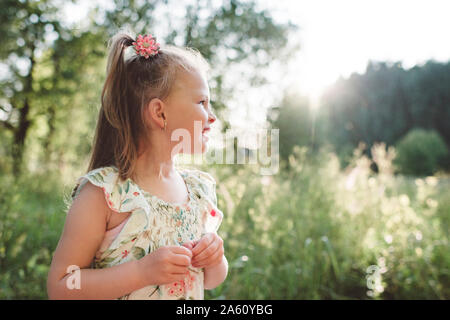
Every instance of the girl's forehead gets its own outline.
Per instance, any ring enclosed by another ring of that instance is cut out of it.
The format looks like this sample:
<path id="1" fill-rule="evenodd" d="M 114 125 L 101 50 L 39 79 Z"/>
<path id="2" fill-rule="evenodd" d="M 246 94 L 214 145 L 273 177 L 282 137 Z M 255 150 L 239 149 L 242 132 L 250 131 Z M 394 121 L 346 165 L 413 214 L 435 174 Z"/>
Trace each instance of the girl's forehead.
<path id="1" fill-rule="evenodd" d="M 197 72 L 188 73 L 184 72 L 178 76 L 176 80 L 176 84 L 175 86 L 178 93 L 186 94 L 201 95 L 209 97 L 209 88 L 205 77 Z"/>

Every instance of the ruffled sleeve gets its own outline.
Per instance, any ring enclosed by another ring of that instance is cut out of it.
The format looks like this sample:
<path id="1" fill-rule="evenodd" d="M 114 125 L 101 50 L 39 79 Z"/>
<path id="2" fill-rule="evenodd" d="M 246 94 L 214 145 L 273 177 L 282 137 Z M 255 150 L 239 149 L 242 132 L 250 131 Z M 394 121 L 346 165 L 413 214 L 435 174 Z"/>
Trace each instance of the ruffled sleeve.
<path id="1" fill-rule="evenodd" d="M 202 220 L 203 226 L 203 233 L 207 233 L 211 232 L 216 233 L 223 219 L 223 213 L 217 206 L 216 183 L 215 179 L 208 173 L 203 171 L 197 170 L 190 170 L 190 175 L 196 187 L 197 195 L 199 197 L 199 201 L 203 202 L 202 210 L 203 210 Z"/>
<path id="2" fill-rule="evenodd" d="M 113 167 L 101 167 L 93 170 L 77 179 L 77 184 L 72 193 L 72 200 L 74 200 L 81 190 L 84 185 L 89 181 L 94 185 L 99 187 L 103 190 L 107 204 L 113 211 L 120 212 L 128 212 L 132 211 L 138 207 L 145 207 L 146 203 L 141 194 L 129 180 L 123 182 L 119 181 L 119 177 L 117 169 Z"/>
<path id="3" fill-rule="evenodd" d="M 106 202 L 111 209 L 117 212 L 132 212 L 132 214 L 123 227 L 119 234 L 105 252 L 103 258 L 107 257 L 124 243 L 128 243 L 137 237 L 137 236 L 148 228 L 150 214 L 151 210 L 147 201 L 139 188 L 129 179 L 123 181 L 119 179 L 118 169 L 114 166 L 108 167 L 97 168 L 78 178 L 77 184 L 72 193 L 72 200 L 74 200 L 82 188 L 88 181 L 102 189 L 104 193 Z M 149 250 L 144 245 L 143 250 Z"/>

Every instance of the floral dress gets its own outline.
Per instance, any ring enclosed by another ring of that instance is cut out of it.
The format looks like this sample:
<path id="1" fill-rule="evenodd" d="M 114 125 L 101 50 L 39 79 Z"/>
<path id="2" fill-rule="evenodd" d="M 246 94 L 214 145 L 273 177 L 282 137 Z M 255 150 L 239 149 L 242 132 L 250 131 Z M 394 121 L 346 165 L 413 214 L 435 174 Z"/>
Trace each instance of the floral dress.
<path id="1" fill-rule="evenodd" d="M 205 233 L 212 232 L 216 233 L 223 218 L 223 212 L 217 208 L 217 200 L 215 190 L 215 181 L 210 174 L 196 169 L 182 169 L 178 170 L 185 182 L 189 193 L 189 200 L 184 204 L 176 204 L 168 203 L 157 197 L 143 190 L 130 178 L 123 182 L 119 177 L 118 170 L 114 165 L 95 169 L 77 179 L 77 186 L 72 194 L 72 201 L 78 195 L 82 187 L 89 181 L 103 190 L 107 204 L 113 210 L 117 212 L 131 212 L 129 218 L 116 228 L 113 239 L 105 239 L 95 256 L 92 263 L 92 268 L 105 268 L 141 258 L 162 246 L 179 245 L 191 240 L 199 240 Z M 184 280 L 165 285 L 150 285 L 137 290 L 119 298 L 120 299 L 204 299 L 204 274 L 202 269 L 189 266 L 189 274 Z"/>

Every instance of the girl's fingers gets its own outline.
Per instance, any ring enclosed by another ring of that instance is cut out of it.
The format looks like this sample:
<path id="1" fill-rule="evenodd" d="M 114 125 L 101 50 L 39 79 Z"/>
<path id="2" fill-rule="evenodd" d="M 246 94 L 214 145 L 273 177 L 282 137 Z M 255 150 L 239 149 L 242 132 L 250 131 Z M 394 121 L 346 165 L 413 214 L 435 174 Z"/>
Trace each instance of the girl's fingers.
<path id="1" fill-rule="evenodd" d="M 179 266 L 188 267 L 191 263 L 191 257 L 188 256 L 183 254 L 174 254 L 174 255 L 171 260 L 171 262 L 175 265 Z"/>
<path id="2" fill-rule="evenodd" d="M 194 243 L 192 241 L 188 242 L 181 245 L 192 251 L 193 247 L 194 247 Z"/>
<path id="3" fill-rule="evenodd" d="M 169 246 L 170 249 L 172 253 L 176 254 L 180 254 L 189 256 L 191 259 L 193 255 L 192 251 L 188 248 L 184 246 Z"/>
<path id="4" fill-rule="evenodd" d="M 192 251 L 193 256 L 195 256 L 199 254 L 204 250 L 213 242 L 214 238 L 214 234 L 212 233 L 208 233 L 202 237 L 200 240 L 194 247 Z"/>
<path id="5" fill-rule="evenodd" d="M 215 256 L 202 262 L 199 264 L 195 264 L 194 267 L 197 268 L 204 268 L 213 266 L 217 265 L 222 261 L 223 255 L 224 254 L 215 254 Z"/>
<path id="6" fill-rule="evenodd" d="M 221 245 L 220 241 L 215 241 L 212 243 L 206 248 L 192 259 L 192 263 L 198 263 L 206 259 L 212 255 L 219 249 Z"/>
<path id="7" fill-rule="evenodd" d="M 176 282 L 177 282 L 185 279 L 186 275 L 184 274 L 174 274 L 172 279 L 174 279 L 171 281 Z"/>
<path id="8" fill-rule="evenodd" d="M 215 264 L 220 262 L 224 253 L 223 247 L 221 246 L 219 246 L 210 256 L 205 258 L 206 259 L 198 260 L 197 262 L 197 260 L 193 262 L 193 266 L 196 267 L 202 268 L 209 265 L 215 265 Z"/>
<path id="9" fill-rule="evenodd" d="M 175 275 L 182 275 L 186 276 L 188 274 L 188 270 L 187 267 L 177 266 L 178 265 L 173 265 L 170 269 L 170 274 Z"/>

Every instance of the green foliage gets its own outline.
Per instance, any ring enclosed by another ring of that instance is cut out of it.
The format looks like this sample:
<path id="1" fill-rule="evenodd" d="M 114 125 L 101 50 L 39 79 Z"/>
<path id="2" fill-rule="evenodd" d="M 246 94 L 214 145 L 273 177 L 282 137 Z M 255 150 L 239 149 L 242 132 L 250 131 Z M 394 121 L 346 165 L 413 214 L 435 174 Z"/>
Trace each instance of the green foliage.
<path id="1" fill-rule="evenodd" d="M 434 130 L 413 129 L 396 144 L 397 156 L 394 163 L 399 166 L 399 172 L 403 174 L 418 175 L 431 175 L 437 171 L 439 167 L 448 156 L 448 149 L 442 137 Z"/>
<path id="2" fill-rule="evenodd" d="M 362 149 L 356 149 L 347 169 L 341 170 L 336 155 L 325 150 L 313 155 L 307 148 L 295 147 L 290 158 L 291 170 L 281 172 L 275 176 L 261 176 L 256 165 L 237 169 L 223 165 L 203 168 L 217 178 L 218 205 L 224 213 L 224 219 L 218 233 L 224 238 L 225 252 L 229 262 L 229 273 L 225 282 L 213 290 L 204 292 L 206 299 L 450 299 L 449 252 L 448 234 L 450 203 L 448 199 L 449 178 L 438 178 L 431 176 L 421 179 L 393 175 L 392 161 L 393 151 L 381 144 L 372 150 L 380 170 L 376 175 L 369 169 L 371 161 L 362 154 Z M 64 196 L 70 192 L 68 185 L 62 184 L 57 174 L 33 175 L 16 182 L 11 175 L 1 174 L 0 179 L 0 299 L 46 299 L 46 278 L 50 263 L 64 224 L 65 215 Z M 373 289 L 367 287 L 370 266 L 375 266 L 379 271 L 373 281 L 375 285 Z"/>
<path id="3" fill-rule="evenodd" d="M 284 97 L 279 106 L 272 109 L 273 115 L 276 119 L 272 121 L 272 127 L 279 129 L 279 149 L 281 158 L 287 161 L 289 156 L 292 152 L 294 146 L 308 146 L 311 142 L 311 126 L 312 120 L 308 98 L 292 94 Z"/>
<path id="4" fill-rule="evenodd" d="M 0 281 L 0 299 L 46 299 L 46 282 L 53 251 L 56 247 L 64 222 L 65 216 L 61 185 L 58 176 L 50 174 L 22 176 L 18 182 L 12 176 L 1 174 L 0 179 L 0 268 L 1 272 Z"/>
<path id="5" fill-rule="evenodd" d="M 385 299 L 450 299 L 448 239 L 449 220 L 448 181 L 431 177 L 417 179 L 393 175 L 391 152 L 379 147 L 370 150 L 380 170 L 376 176 L 369 170 L 370 162 L 356 146 L 363 140 L 371 147 L 377 140 L 393 144 L 413 127 L 435 128 L 448 144 L 450 140 L 449 64 L 431 63 L 405 71 L 400 64 L 369 64 L 365 74 L 339 80 L 325 98 L 315 128 L 311 121 L 308 103 L 303 98 L 287 95 L 279 107 L 280 148 L 281 156 L 291 169 L 270 177 L 262 177 L 256 167 L 216 166 L 219 204 L 226 216 L 219 232 L 224 239 L 230 270 L 226 283 L 206 293 L 206 298 L 247 299 L 363 299 L 371 297 Z M 159 20 L 154 15 L 158 8 L 180 6 L 179 2 L 165 0 L 148 2 L 130 0 L 114 1 L 112 9 L 95 8 L 84 21 L 84 27 L 75 28 L 60 21 L 60 1 L 15 1 L 5 0 L 0 5 L 0 30 L 2 37 L 0 60 L 8 69 L 0 80 L 0 299 L 46 299 L 46 275 L 65 220 L 64 199 L 73 186 L 73 179 L 87 166 L 86 159 L 93 136 L 105 66 L 106 38 L 124 26 L 139 34 L 159 25 L 171 30 L 163 42 L 197 47 L 213 66 L 211 83 L 212 103 L 215 109 L 225 111 L 235 89 L 246 83 L 265 83 L 260 71 L 276 58 L 286 62 L 290 54 L 286 47 L 289 32 L 295 29 L 291 24 L 276 24 L 267 11 L 258 11 L 254 2 L 233 0 L 218 8 L 212 8 L 213 1 L 200 1 L 185 6 L 186 14 L 181 24 L 170 15 Z M 310 134 L 325 129 L 343 161 L 341 165 L 334 153 L 324 151 L 315 153 L 304 147 L 316 138 Z M 367 269 L 371 265 L 380 269 L 374 289 L 367 289 Z M 230 83 L 228 75 L 243 66 L 240 82 Z M 23 154 L 26 171 L 16 177 L 12 175 Z M 425 155 L 444 149 L 435 142 L 426 142 L 435 151 L 426 151 Z"/>
<path id="6" fill-rule="evenodd" d="M 224 299 L 449 299 L 448 284 L 450 280 L 448 270 L 448 212 L 450 208 L 445 194 L 449 184 L 434 177 L 423 179 L 414 179 L 393 175 L 392 160 L 395 154 L 392 148 L 385 150 L 385 145 L 375 145 L 371 151 L 377 162 L 379 173 L 375 174 L 370 170 L 371 160 L 363 155 L 363 146 L 355 150 L 346 171 L 341 170 L 336 155 L 325 151 L 314 154 L 306 148 L 295 147 L 290 160 L 292 170 L 280 172 L 277 176 L 263 177 L 258 175 L 258 168 L 244 168 L 233 174 L 231 168 L 222 166 L 216 168 L 214 174 L 219 182 L 218 187 L 219 205 L 224 211 L 224 221 L 219 231 L 225 242 L 225 251 L 229 261 L 230 269 L 227 280 L 215 290 L 206 293 L 207 298 Z M 371 276 L 375 285 L 369 289 L 367 283 Z M 376 275 L 367 270 L 371 266 L 379 271 Z"/>
<path id="7" fill-rule="evenodd" d="M 260 72 L 275 60 L 287 61 L 293 50 L 287 50 L 288 34 L 297 27 L 290 23 L 284 24 L 276 22 L 266 10 L 258 10 L 255 2 L 233 0 L 218 6 L 210 1 L 198 1 L 193 4 L 165 0 L 155 1 L 138 1 L 132 0 L 114 1 L 107 7 L 101 4 L 91 10 L 80 25 L 70 25 L 61 19 L 64 5 L 55 0 L 35 1 L 8 1 L 0 3 L 0 31 L 2 35 L 2 45 L 0 49 L 0 61 L 7 70 L 0 80 L 0 138 L 5 142 L 0 147 L 0 154 L 6 158 L 0 162 L 1 167 L 14 171 L 17 177 L 25 164 L 25 170 L 63 170 L 66 175 L 70 169 L 80 166 L 89 153 L 100 101 L 101 87 L 104 79 L 108 37 L 123 29 L 139 34 L 158 29 L 158 39 L 163 43 L 195 47 L 203 54 L 213 67 L 210 83 L 211 89 L 211 104 L 224 123 L 224 128 L 228 127 L 225 111 L 239 84 L 223 80 L 235 72 L 230 65 L 246 66 L 239 87 L 246 83 L 252 85 L 264 83 L 265 78 Z M 180 11 L 186 11 L 186 15 L 181 17 L 176 15 Z"/>
<path id="8" fill-rule="evenodd" d="M 324 94 L 318 116 L 326 120 L 325 125 L 328 139 L 337 152 L 341 147 L 349 144 L 354 147 L 358 146 L 359 142 L 363 142 L 370 148 L 374 143 L 382 141 L 392 146 L 409 131 L 414 128 L 431 128 L 436 130 L 442 137 L 448 146 L 450 143 L 450 93 L 448 89 L 450 85 L 450 62 L 440 63 L 431 60 L 422 66 L 416 66 L 408 70 L 404 69 L 400 62 L 393 63 L 379 62 L 369 62 L 365 74 L 354 73 L 347 79 L 341 78 Z"/>

